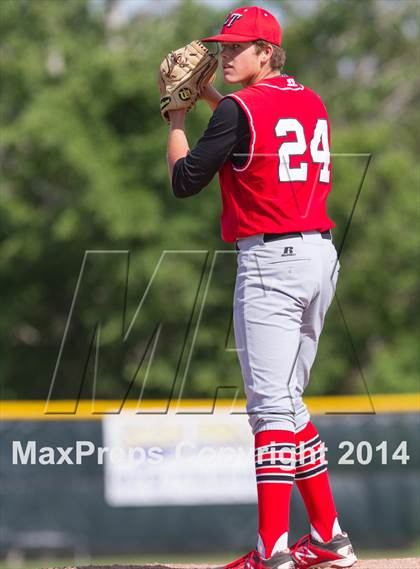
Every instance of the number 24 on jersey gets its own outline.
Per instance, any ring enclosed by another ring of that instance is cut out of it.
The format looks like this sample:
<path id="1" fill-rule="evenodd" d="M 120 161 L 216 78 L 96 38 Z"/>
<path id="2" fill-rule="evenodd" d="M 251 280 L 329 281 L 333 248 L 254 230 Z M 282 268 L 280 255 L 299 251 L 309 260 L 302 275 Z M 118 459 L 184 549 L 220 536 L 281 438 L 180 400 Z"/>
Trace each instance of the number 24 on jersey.
<path id="1" fill-rule="evenodd" d="M 276 123 L 275 132 L 277 137 L 283 137 L 290 133 L 294 133 L 297 140 L 293 142 L 289 141 L 283 143 L 278 150 L 279 162 L 279 178 L 280 182 L 300 181 L 305 182 L 308 178 L 308 162 L 302 162 L 299 167 L 290 168 L 290 158 L 293 156 L 302 156 L 306 151 L 308 146 L 305 137 L 304 129 L 302 125 L 297 119 L 291 118 L 282 118 Z M 309 145 L 311 157 L 313 162 L 321 165 L 319 172 L 319 182 L 329 183 L 330 179 L 330 173 L 329 169 L 330 161 L 330 154 L 328 138 L 328 125 L 326 119 L 318 119 Z"/>

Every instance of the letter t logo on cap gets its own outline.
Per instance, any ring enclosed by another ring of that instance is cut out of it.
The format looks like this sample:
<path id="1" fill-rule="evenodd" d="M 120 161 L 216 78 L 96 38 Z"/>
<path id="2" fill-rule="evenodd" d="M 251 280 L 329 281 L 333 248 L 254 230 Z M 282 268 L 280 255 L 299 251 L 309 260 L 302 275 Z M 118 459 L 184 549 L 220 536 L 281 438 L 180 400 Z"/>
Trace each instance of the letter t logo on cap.
<path id="1" fill-rule="evenodd" d="M 229 14 L 225 21 L 223 25 L 224 28 L 225 26 L 230 28 L 236 20 L 240 19 L 243 15 L 241 14 L 236 13 L 233 13 Z"/>

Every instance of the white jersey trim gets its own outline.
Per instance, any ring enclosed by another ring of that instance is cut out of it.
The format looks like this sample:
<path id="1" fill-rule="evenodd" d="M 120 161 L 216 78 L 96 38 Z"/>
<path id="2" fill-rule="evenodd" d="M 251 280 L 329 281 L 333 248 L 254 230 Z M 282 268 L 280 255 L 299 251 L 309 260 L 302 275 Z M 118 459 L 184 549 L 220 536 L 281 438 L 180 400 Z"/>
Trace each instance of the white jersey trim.
<path id="1" fill-rule="evenodd" d="M 241 106 L 246 112 L 248 116 L 251 132 L 251 137 L 250 152 L 249 157 L 247 161 L 244 166 L 239 168 L 232 165 L 234 171 L 241 172 L 246 170 L 249 166 L 252 160 L 254 153 L 255 142 L 256 138 L 256 134 L 253 122 L 252 115 L 249 109 L 245 103 L 238 95 L 234 94 L 230 94 L 229 96 L 239 101 Z"/>
<path id="2" fill-rule="evenodd" d="M 258 83 L 258 86 L 264 86 L 276 89 L 283 91 L 288 90 L 295 91 L 299 91 L 304 90 L 305 87 L 304 86 L 300 84 L 296 84 L 296 86 L 281 87 L 270 84 L 262 83 Z"/>

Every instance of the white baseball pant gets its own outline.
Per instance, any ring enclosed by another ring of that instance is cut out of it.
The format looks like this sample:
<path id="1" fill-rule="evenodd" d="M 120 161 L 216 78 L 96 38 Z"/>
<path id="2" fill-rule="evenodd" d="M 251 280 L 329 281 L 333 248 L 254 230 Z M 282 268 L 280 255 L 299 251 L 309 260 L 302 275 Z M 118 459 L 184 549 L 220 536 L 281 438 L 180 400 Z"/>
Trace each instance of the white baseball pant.
<path id="1" fill-rule="evenodd" d="M 334 295 L 340 266 L 335 248 L 331 239 L 324 239 L 318 231 L 306 231 L 301 236 L 265 242 L 262 234 L 238 240 L 238 266 L 234 297 L 234 325 L 236 344 L 244 382 L 250 424 L 254 432 L 276 429 L 298 431 L 309 421 L 310 415 L 301 397 L 308 383 L 325 317 Z"/>

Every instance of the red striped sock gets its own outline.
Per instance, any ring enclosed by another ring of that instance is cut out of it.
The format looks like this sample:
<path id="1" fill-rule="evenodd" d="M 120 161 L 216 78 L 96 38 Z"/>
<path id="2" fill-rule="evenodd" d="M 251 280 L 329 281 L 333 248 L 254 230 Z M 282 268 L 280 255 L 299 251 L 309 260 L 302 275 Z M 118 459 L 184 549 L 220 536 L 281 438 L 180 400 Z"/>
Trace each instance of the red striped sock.
<path id="1" fill-rule="evenodd" d="M 337 520 L 337 514 L 330 486 L 327 468 L 327 462 L 323 448 L 323 444 L 314 425 L 309 421 L 305 427 L 296 434 L 296 473 L 295 477 L 297 485 L 306 507 L 312 528 L 312 534 L 316 532 L 322 541 L 326 542 L 331 540 L 340 530 Z"/>
<path id="2" fill-rule="evenodd" d="M 282 551 L 287 547 L 290 499 L 294 477 L 295 434 L 291 431 L 279 430 L 269 430 L 260 432 L 255 435 L 255 460 L 258 500 L 259 526 L 259 534 L 258 551 L 263 557 L 268 558 L 277 551 Z"/>

